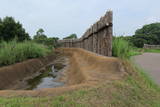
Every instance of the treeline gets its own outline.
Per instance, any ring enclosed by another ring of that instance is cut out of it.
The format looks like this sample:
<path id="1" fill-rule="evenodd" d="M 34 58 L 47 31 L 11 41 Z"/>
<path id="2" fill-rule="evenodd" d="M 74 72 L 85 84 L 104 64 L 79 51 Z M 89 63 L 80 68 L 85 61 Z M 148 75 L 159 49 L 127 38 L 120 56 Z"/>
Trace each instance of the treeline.
<path id="1" fill-rule="evenodd" d="M 4 41 L 8 42 L 16 39 L 17 42 L 22 42 L 27 40 L 31 41 L 45 45 L 49 46 L 50 47 L 55 47 L 59 46 L 58 42 L 56 42 L 60 39 L 57 37 L 49 37 L 46 35 L 45 34 L 43 29 L 42 28 L 38 29 L 36 33 L 33 37 L 32 39 L 31 37 L 25 30 L 22 25 L 19 21 L 14 21 L 16 20 L 12 17 L 8 17 L 8 16 L 2 19 L 0 17 L 0 42 Z M 62 39 L 76 39 L 77 37 L 77 35 L 76 34 L 72 34 L 68 36 Z"/>
<path id="2" fill-rule="evenodd" d="M 44 31 L 42 28 L 38 29 L 38 30 L 32 39 L 31 37 L 25 30 L 20 22 L 16 21 L 15 20 L 13 17 L 6 17 L 2 19 L 0 17 L 0 67 L 12 64 L 23 61 L 28 59 L 35 58 L 43 57 L 47 55 L 52 53 L 54 48 L 58 46 L 59 45 L 58 42 L 57 42 L 59 38 L 57 37 L 47 37 L 47 35 L 45 35 Z M 75 37 L 75 35 L 71 35 L 65 38 L 70 38 Z"/>
<path id="3" fill-rule="evenodd" d="M 44 34 L 44 30 L 41 28 L 35 33 L 37 34 L 33 36 L 33 40 L 34 42 L 46 45 L 50 47 L 57 47 L 58 46 L 58 42 L 59 38 L 57 37 L 46 37 L 48 36 Z"/>
<path id="4" fill-rule="evenodd" d="M 31 40 L 31 39 L 28 33 L 27 34 L 24 28 L 23 28 L 21 23 L 20 22 L 16 22 L 13 17 L 6 17 L 3 19 L 0 18 L 0 40 L 3 41 L 1 40 L 7 41 L 14 40 L 12 39 L 17 38 L 18 41 Z"/>
<path id="5" fill-rule="evenodd" d="M 160 45 L 160 23 L 151 23 L 153 24 L 144 25 L 141 29 L 137 29 L 135 33 L 135 35 L 131 36 L 121 36 L 117 38 L 122 38 L 128 41 L 129 41 L 129 43 L 139 48 L 141 48 L 145 45 L 144 44 L 156 45 Z"/>
<path id="6" fill-rule="evenodd" d="M 57 40 L 60 38 L 56 37 L 48 37 L 44 34 L 44 30 L 43 29 L 39 29 L 36 34 L 35 36 L 34 34 L 33 40 L 31 37 L 25 30 L 22 25 L 19 21 L 14 21 L 16 20 L 12 17 L 8 17 L 8 16 L 3 19 L 0 18 L 0 42 L 4 41 L 8 42 L 16 39 L 17 42 L 29 41 L 33 41 L 39 43 L 49 46 L 56 47 L 57 45 Z"/>

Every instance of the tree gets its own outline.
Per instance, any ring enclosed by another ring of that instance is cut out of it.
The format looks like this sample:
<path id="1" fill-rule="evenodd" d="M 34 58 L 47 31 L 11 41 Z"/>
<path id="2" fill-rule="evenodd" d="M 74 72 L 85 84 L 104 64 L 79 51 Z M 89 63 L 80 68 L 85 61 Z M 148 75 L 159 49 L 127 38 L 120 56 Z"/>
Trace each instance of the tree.
<path id="1" fill-rule="evenodd" d="M 160 23 L 153 23 L 151 24 L 145 25 L 140 29 L 136 30 L 135 35 L 133 35 L 132 41 L 134 45 L 141 48 L 141 46 L 142 48 L 144 44 L 159 45 L 160 45 Z"/>
<path id="2" fill-rule="evenodd" d="M 45 41 L 45 45 L 52 47 L 57 47 L 59 38 L 55 37 L 50 37 L 49 39 L 48 37 Z"/>
<path id="3" fill-rule="evenodd" d="M 44 30 L 41 28 L 39 29 L 37 30 L 39 31 L 37 31 L 35 36 L 33 38 L 36 42 L 41 43 L 43 43 L 44 45 L 44 43 L 47 38 L 48 37 L 44 34 Z"/>
<path id="4" fill-rule="evenodd" d="M 72 34 L 68 36 L 62 39 L 77 39 L 77 35 L 76 34 Z"/>
<path id="5" fill-rule="evenodd" d="M 39 31 L 37 31 L 35 36 L 33 38 L 34 41 L 38 43 L 40 43 L 46 45 L 50 47 L 57 47 L 58 41 L 59 38 L 55 37 L 51 37 L 49 38 L 44 34 L 44 30 L 41 28 L 39 29 L 37 30 Z"/>
<path id="6" fill-rule="evenodd" d="M 43 39 L 46 39 L 47 37 L 44 33 L 44 31 L 41 27 L 39 30 L 38 28 L 38 32 L 37 30 L 35 37 L 34 35 L 34 39 L 41 39 L 39 38 Z"/>
<path id="7" fill-rule="evenodd" d="M 30 37 L 28 33 L 27 34 L 25 30 L 22 26 L 22 24 L 19 24 L 21 23 L 15 21 L 13 17 L 5 17 L 2 21 L 0 18 L 0 38 L 6 41 L 9 41 L 15 38 L 19 39 L 17 40 L 19 41 L 30 40 Z"/>
<path id="8" fill-rule="evenodd" d="M 1 18 L 0 19 L 0 41 L 3 39 L 2 34 L 2 30 L 3 26 Z"/>

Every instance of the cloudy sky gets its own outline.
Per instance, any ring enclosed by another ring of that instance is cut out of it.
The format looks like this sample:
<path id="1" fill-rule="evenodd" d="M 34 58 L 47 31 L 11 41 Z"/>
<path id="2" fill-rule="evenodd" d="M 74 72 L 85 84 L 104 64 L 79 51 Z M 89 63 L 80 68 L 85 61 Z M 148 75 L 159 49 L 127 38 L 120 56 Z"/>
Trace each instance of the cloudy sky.
<path id="1" fill-rule="evenodd" d="M 62 38 L 70 34 L 75 33 L 80 37 L 90 25 L 97 21 L 101 16 L 103 16 L 108 9 L 112 10 L 114 15 L 114 35 L 130 35 L 134 34 L 135 30 L 138 28 L 142 27 L 142 25 L 154 22 L 156 22 L 160 21 L 160 11 L 159 13 L 160 8 L 159 3 L 160 5 L 160 0 L 0 0 L 0 17 L 3 18 L 6 16 L 12 16 L 17 20 L 21 22 L 28 33 L 32 36 L 33 36 L 38 28 L 42 28 L 45 30 L 45 34 L 51 37 L 53 36 L 57 36 L 61 38 Z"/>

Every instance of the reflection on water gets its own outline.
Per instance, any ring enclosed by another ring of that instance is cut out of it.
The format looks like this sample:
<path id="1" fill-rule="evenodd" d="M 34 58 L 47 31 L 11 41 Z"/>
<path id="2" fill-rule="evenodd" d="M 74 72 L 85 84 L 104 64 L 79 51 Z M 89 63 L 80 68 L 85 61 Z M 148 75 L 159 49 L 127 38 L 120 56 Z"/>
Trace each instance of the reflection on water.
<path id="1" fill-rule="evenodd" d="M 47 68 L 45 72 L 44 72 L 32 79 L 28 80 L 29 89 L 28 87 L 27 90 L 35 90 L 43 88 L 51 88 L 63 86 L 65 84 L 62 82 L 58 82 L 57 80 L 60 74 L 60 70 L 64 68 L 64 65 L 63 65 L 59 63 L 54 65 L 53 65 Z"/>

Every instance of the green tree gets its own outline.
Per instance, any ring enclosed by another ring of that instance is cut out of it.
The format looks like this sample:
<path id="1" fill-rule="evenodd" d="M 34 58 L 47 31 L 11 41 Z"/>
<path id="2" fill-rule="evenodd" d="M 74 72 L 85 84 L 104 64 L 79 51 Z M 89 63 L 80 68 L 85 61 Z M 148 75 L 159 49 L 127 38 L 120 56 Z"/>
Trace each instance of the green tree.
<path id="1" fill-rule="evenodd" d="M 15 38 L 19 39 L 17 40 L 19 41 L 30 40 L 30 37 L 28 33 L 27 34 L 25 30 L 22 26 L 22 24 L 19 24 L 21 23 L 15 21 L 13 17 L 6 17 L 2 20 L 0 20 L 0 38 L 6 41 L 9 41 Z"/>
<path id="2" fill-rule="evenodd" d="M 72 34 L 68 36 L 62 39 L 77 39 L 77 35 L 76 34 Z"/>
<path id="3" fill-rule="evenodd" d="M 49 38 L 44 34 L 44 30 L 41 28 L 39 29 L 37 30 L 39 31 L 37 31 L 35 36 L 33 38 L 34 41 L 38 43 L 46 45 L 50 47 L 57 47 L 58 41 L 59 38 L 55 37 L 51 37 Z"/>
<path id="4" fill-rule="evenodd" d="M 160 23 L 153 23 L 151 24 L 145 25 L 140 29 L 136 30 L 135 35 L 133 35 L 132 41 L 134 45 L 141 48 L 141 46 L 142 48 L 144 44 L 159 45 L 160 45 Z"/>
<path id="5" fill-rule="evenodd" d="M 0 43 L 3 38 L 2 35 L 2 30 L 3 26 L 1 18 L 0 19 Z"/>
<path id="6" fill-rule="evenodd" d="M 50 37 L 49 39 L 48 37 L 45 41 L 45 45 L 52 47 L 57 47 L 59 38 L 55 37 Z"/>
<path id="7" fill-rule="evenodd" d="M 35 34 L 33 38 L 34 40 L 35 41 L 38 43 L 40 43 L 44 44 L 46 39 L 47 39 L 47 37 L 44 33 L 44 31 L 41 27 L 39 30 L 38 28 L 38 32 L 37 30 L 36 35 Z"/>

